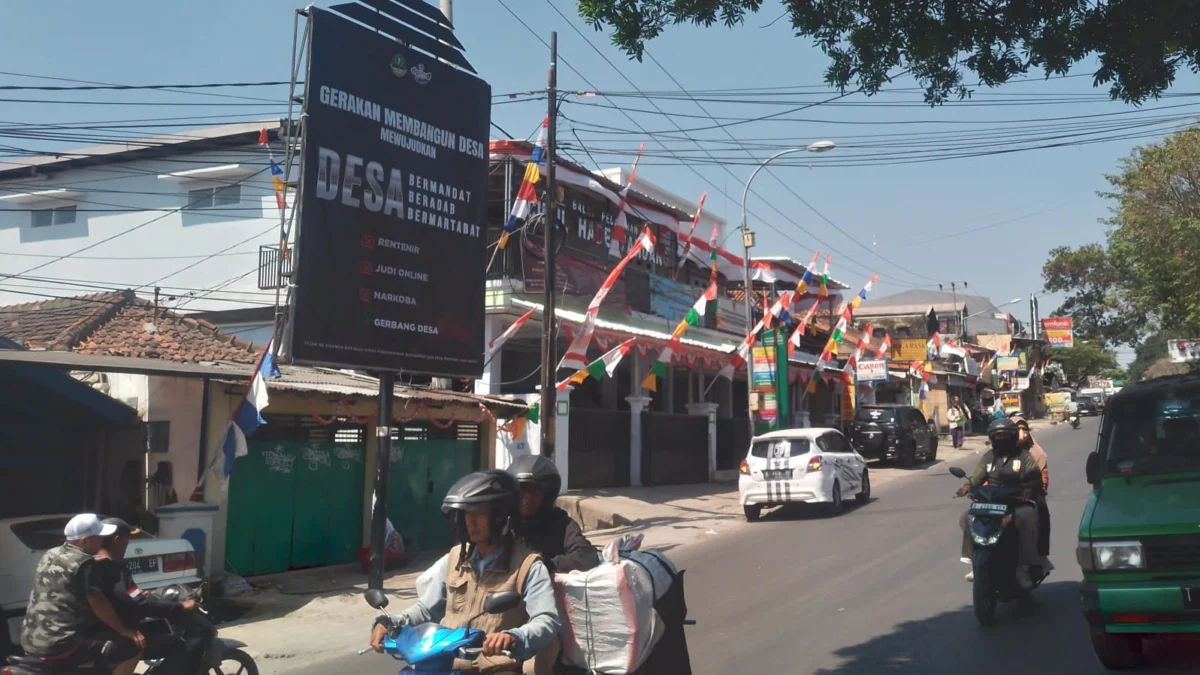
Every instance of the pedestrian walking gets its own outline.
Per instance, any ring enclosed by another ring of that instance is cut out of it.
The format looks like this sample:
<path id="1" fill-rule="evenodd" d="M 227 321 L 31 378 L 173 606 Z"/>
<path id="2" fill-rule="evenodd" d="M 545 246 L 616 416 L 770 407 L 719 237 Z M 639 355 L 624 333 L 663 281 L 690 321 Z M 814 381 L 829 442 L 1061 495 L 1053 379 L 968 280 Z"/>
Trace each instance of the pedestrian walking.
<path id="1" fill-rule="evenodd" d="M 963 445 L 963 427 L 966 422 L 963 412 L 961 400 L 956 396 L 954 402 L 949 408 L 947 417 L 951 435 L 953 448 L 958 449 Z"/>

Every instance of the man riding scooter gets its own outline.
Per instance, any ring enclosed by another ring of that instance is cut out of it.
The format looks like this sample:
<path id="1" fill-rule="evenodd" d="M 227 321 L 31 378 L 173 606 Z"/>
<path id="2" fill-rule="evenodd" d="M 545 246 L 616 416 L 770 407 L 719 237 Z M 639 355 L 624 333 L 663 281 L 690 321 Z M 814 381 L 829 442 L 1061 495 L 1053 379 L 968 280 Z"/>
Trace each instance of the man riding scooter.
<path id="1" fill-rule="evenodd" d="M 389 627 L 435 622 L 449 628 L 463 627 L 474 617 L 471 627 L 485 632 L 481 656 L 471 661 L 455 658 L 454 669 L 470 672 L 550 674 L 556 654 L 542 654 L 555 638 L 561 626 L 550 574 L 540 555 L 526 547 L 513 533 L 519 513 L 520 486 L 515 478 L 503 470 L 490 470 L 469 474 L 452 486 L 443 501 L 442 512 L 453 517 L 458 544 L 417 579 L 418 601 L 399 615 L 378 618 L 372 632 L 370 646 L 380 653 Z M 524 598 L 520 606 L 501 614 L 481 614 L 488 594 L 514 590 Z"/>
<path id="2" fill-rule="evenodd" d="M 584 536 L 580 527 L 565 511 L 554 504 L 562 488 L 562 478 L 552 461 L 539 455 L 529 455 L 516 459 L 507 471 L 518 479 L 521 490 L 521 522 L 519 533 L 525 544 L 541 555 L 553 574 L 590 570 L 600 564 L 599 554 L 590 541 Z"/>
<path id="3" fill-rule="evenodd" d="M 72 670 L 85 665 L 113 664 L 114 675 L 130 674 L 134 671 L 145 645 L 144 636 L 124 624 L 106 595 L 93 559 L 105 538 L 115 533 L 116 526 L 102 523 L 97 515 L 88 513 L 74 516 L 64 528 L 65 543 L 46 552 L 38 563 L 21 633 L 21 646 L 27 656 L 36 659 L 49 668 Z"/>
<path id="4" fill-rule="evenodd" d="M 967 483 L 956 492 L 956 496 L 961 497 L 967 495 L 971 487 L 980 485 L 986 482 L 1007 483 L 1019 482 L 1028 489 L 1031 498 L 1039 491 L 1042 483 L 1042 472 L 1030 451 L 1019 447 L 1019 428 L 1016 422 L 1007 418 L 993 421 L 987 430 L 991 449 L 983 455 L 974 471 L 967 479 Z M 1018 506 L 1013 513 L 1013 523 L 1017 532 L 1018 554 L 1016 576 L 1017 582 L 1023 589 L 1031 589 L 1034 585 L 1029 568 L 1041 564 L 1041 558 L 1038 553 L 1038 514 L 1034 504 L 1025 503 Z M 962 559 L 968 563 L 974 558 L 974 546 L 967 528 L 967 515 L 965 511 L 960 521 L 963 532 Z M 969 581 L 974 581 L 973 571 L 966 576 Z"/>
<path id="5" fill-rule="evenodd" d="M 197 602 L 191 598 L 183 601 L 170 600 L 139 590 L 127 567 L 123 563 L 130 538 L 140 533 L 140 529 L 131 526 L 120 518 L 107 518 L 102 523 L 116 528 L 112 534 L 104 538 L 93 564 L 97 578 L 106 596 L 125 625 L 132 630 L 138 630 L 142 621 L 149 618 L 170 618 L 197 608 Z M 184 648 L 182 640 L 170 634 L 148 630 L 144 630 L 145 648 L 142 658 L 146 660 L 164 658 Z"/>

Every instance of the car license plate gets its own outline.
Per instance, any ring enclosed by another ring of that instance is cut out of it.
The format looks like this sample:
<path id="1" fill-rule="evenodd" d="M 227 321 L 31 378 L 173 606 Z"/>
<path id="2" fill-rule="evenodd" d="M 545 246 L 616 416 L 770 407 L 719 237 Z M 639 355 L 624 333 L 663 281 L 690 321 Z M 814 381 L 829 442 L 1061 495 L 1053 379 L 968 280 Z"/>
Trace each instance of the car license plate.
<path id="1" fill-rule="evenodd" d="M 150 573 L 156 573 L 160 570 L 159 563 L 159 558 L 154 555 L 149 557 L 144 557 L 128 559 L 124 561 L 127 568 L 132 575 Z"/>
<path id="2" fill-rule="evenodd" d="M 977 502 L 971 505 L 970 512 L 978 514 L 993 515 L 1005 515 L 1008 511 L 1008 506 L 1004 504 L 1000 504 Z"/>
<path id="3" fill-rule="evenodd" d="M 784 469 L 782 470 L 765 470 L 763 473 L 764 479 L 769 480 L 791 479 L 792 475 L 792 469 Z"/>
<path id="4" fill-rule="evenodd" d="M 1190 611 L 1195 611 L 1200 610 L 1200 587 L 1186 587 L 1182 589 L 1184 605 L 1184 609 Z"/>

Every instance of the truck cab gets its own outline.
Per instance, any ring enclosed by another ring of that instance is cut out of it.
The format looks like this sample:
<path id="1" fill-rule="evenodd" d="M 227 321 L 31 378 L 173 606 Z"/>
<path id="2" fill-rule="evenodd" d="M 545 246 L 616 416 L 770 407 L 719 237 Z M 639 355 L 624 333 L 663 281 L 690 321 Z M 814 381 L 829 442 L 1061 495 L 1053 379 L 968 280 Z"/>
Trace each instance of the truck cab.
<path id="1" fill-rule="evenodd" d="M 1128 669 L 1140 666 L 1143 638 L 1176 634 L 1200 635 L 1200 376 L 1186 375 L 1158 379 L 1126 387 L 1110 399 L 1103 419 L 1097 448 L 1087 459 L 1087 479 L 1093 488 L 1080 523 L 1077 559 L 1083 571 L 1082 602 L 1094 650 L 1101 663 L 1111 669 Z"/>

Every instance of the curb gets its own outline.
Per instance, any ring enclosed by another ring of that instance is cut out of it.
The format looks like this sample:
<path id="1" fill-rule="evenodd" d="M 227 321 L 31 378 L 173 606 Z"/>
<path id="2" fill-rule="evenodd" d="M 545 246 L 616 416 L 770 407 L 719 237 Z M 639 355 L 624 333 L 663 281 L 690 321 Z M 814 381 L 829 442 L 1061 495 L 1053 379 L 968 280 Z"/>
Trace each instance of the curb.
<path id="1" fill-rule="evenodd" d="M 556 505 L 565 510 L 579 524 L 584 532 L 590 532 L 598 530 L 605 530 L 633 525 L 637 522 L 624 516 L 607 506 L 598 498 L 582 496 L 565 495 L 558 498 Z"/>

